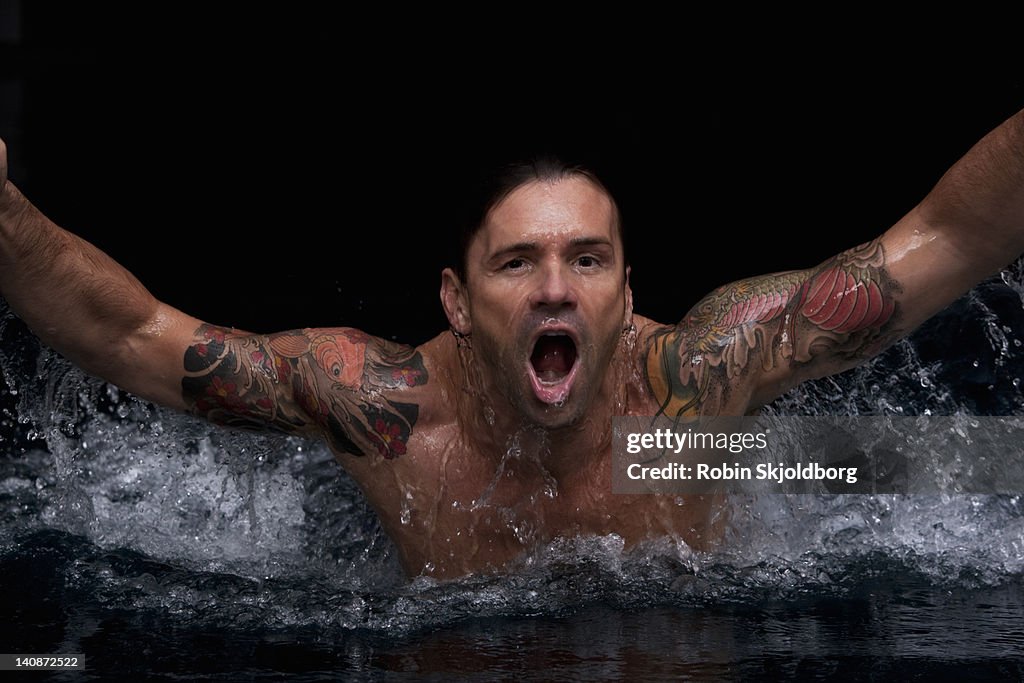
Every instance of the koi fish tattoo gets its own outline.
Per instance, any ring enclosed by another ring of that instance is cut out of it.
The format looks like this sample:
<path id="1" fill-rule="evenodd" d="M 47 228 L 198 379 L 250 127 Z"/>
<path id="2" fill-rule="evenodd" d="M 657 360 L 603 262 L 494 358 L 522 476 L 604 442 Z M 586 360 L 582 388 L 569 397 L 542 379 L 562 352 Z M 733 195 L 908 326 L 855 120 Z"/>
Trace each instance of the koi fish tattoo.
<path id="1" fill-rule="evenodd" d="M 648 383 L 660 403 L 660 414 L 682 416 L 720 413 L 727 400 L 734 380 L 758 367 L 767 371 L 787 362 L 793 368 L 815 362 L 851 363 L 871 357 L 889 345 L 901 334 L 894 329 L 899 317 L 894 295 L 900 290 L 885 269 L 885 254 L 878 239 L 839 254 L 813 270 L 787 272 L 747 279 L 718 288 L 695 305 L 679 324 L 655 334 L 648 353 L 646 367 Z"/>
<path id="2" fill-rule="evenodd" d="M 322 432 L 336 450 L 360 456 L 373 451 L 388 459 L 403 455 L 420 411 L 416 403 L 391 400 L 405 389 L 426 384 L 428 379 L 421 354 L 408 347 L 377 339 L 350 328 L 293 331 L 269 335 L 241 334 L 205 323 L 196 330 L 194 343 L 187 348 L 184 358 L 183 395 L 192 413 L 222 425 L 251 429 L 273 429 L 287 433 Z"/>

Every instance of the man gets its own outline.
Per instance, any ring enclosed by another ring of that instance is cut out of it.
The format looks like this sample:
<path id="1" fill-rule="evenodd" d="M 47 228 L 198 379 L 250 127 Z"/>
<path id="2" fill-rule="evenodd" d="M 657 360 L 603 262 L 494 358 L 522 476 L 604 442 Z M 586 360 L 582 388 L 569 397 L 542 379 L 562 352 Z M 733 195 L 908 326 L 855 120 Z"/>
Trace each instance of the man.
<path id="1" fill-rule="evenodd" d="M 611 494 L 611 418 L 616 415 L 747 414 L 803 381 L 841 371 L 874 355 L 1024 251 L 1024 112 L 1019 112 L 977 143 L 916 207 L 876 240 L 850 248 L 811 270 L 780 273 L 735 282 L 714 290 L 673 326 L 634 314 L 617 204 L 596 175 L 544 159 L 510 169 L 492 188 L 491 198 L 465 237 L 461 261 L 442 273 L 441 301 L 452 329 L 417 347 L 398 345 L 346 327 L 255 334 L 209 325 L 155 299 L 133 276 L 91 245 L 52 224 L 6 178 L 6 150 L 0 149 L 0 292 L 41 339 L 87 370 L 143 398 L 230 426 L 261 428 L 326 439 L 380 516 L 408 573 L 444 577 L 501 569 L 538 543 L 576 534 L 620 534 L 628 544 L 667 534 L 700 549 L 713 542 L 721 527 L 710 499 Z"/>

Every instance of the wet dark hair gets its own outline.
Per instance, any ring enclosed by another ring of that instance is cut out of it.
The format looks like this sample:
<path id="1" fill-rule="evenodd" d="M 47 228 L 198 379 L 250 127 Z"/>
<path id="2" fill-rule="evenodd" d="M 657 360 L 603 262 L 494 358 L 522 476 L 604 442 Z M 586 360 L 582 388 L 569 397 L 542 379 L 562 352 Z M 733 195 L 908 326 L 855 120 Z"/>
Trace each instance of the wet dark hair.
<path id="1" fill-rule="evenodd" d="M 612 193 L 594 170 L 582 163 L 569 162 L 553 154 L 543 153 L 524 159 L 493 166 L 478 175 L 460 205 L 457 219 L 459 234 L 456 253 L 451 254 L 449 261 L 460 280 L 464 282 L 466 278 L 468 249 L 474 237 L 483 226 L 490 212 L 519 187 L 535 181 L 552 182 L 573 177 L 586 178 L 607 196 L 612 204 L 617 232 L 623 247 L 625 264 L 625 237 L 620 209 Z"/>

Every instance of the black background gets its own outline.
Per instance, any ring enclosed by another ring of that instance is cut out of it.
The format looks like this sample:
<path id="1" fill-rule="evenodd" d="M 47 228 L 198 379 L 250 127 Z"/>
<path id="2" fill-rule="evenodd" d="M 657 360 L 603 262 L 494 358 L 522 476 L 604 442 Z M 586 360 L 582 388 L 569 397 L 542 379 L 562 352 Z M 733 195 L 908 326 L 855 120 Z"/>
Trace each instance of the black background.
<path id="1" fill-rule="evenodd" d="M 55 221 L 100 246 L 138 276 L 157 296 L 207 321 L 263 332 L 300 326 L 353 325 L 378 335 L 418 344 L 446 328 L 437 293 L 454 230 L 449 219 L 462 187 L 484 163 L 542 147 L 577 155 L 601 172 L 619 200 L 630 236 L 636 311 L 663 322 L 675 321 L 710 288 L 740 277 L 814 265 L 838 251 L 878 235 L 914 205 L 972 143 L 1024 104 L 1024 78 L 987 69 L 951 71 L 923 61 L 912 64 L 856 58 L 823 60 L 818 52 L 761 47 L 733 63 L 691 48 L 624 62 L 618 52 L 519 49 L 508 54 L 485 39 L 447 54 L 445 40 L 427 33 L 401 35 L 376 27 L 281 10 L 218 16 L 68 7 L 57 10 L 20 6 L 19 31 L 0 53 L 12 179 Z"/>

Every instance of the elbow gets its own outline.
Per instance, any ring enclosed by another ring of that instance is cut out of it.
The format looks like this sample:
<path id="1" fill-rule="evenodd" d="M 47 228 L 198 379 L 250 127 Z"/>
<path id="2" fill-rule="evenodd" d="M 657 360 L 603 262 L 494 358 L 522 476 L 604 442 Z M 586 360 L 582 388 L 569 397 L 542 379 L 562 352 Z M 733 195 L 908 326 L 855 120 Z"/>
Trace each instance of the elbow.
<path id="1" fill-rule="evenodd" d="M 168 307 L 158 303 L 150 315 L 140 318 L 136 325 L 129 327 L 110 327 L 106 343 L 97 347 L 101 357 L 93 357 L 93 366 L 99 376 L 136 396 L 173 408 L 185 409 L 180 389 L 181 374 L 173 371 L 180 366 L 181 359 L 177 358 L 178 366 L 172 358 L 176 350 L 174 333 L 177 329 Z"/>

